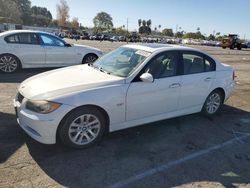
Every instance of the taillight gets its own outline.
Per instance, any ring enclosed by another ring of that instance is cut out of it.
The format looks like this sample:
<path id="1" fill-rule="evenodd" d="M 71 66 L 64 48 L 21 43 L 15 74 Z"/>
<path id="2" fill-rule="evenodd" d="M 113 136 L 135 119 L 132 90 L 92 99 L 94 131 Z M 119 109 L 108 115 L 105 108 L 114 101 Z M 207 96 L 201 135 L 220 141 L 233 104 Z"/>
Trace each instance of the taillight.
<path id="1" fill-rule="evenodd" d="M 233 71 L 233 77 L 232 75 L 233 79 L 234 81 L 237 76 L 235 75 L 235 71 Z"/>

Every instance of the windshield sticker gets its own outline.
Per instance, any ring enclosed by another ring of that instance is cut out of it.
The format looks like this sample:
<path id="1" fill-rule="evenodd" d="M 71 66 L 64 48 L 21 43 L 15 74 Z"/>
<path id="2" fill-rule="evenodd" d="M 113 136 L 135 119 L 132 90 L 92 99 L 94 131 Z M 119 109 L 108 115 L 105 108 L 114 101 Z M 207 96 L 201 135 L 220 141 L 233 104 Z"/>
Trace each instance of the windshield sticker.
<path id="1" fill-rule="evenodd" d="M 141 55 L 147 57 L 152 53 L 150 53 L 142 50 L 138 50 L 137 52 L 136 50 L 136 54 Z"/>

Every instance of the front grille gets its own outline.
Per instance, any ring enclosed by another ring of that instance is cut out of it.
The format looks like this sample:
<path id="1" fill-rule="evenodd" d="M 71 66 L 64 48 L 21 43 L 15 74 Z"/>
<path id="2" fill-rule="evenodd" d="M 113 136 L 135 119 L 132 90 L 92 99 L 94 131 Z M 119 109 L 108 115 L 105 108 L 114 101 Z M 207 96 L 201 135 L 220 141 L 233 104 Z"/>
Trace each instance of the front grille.
<path id="1" fill-rule="evenodd" d="M 20 103 L 22 103 L 22 101 L 24 98 L 24 96 L 23 96 L 18 92 L 16 100 Z"/>

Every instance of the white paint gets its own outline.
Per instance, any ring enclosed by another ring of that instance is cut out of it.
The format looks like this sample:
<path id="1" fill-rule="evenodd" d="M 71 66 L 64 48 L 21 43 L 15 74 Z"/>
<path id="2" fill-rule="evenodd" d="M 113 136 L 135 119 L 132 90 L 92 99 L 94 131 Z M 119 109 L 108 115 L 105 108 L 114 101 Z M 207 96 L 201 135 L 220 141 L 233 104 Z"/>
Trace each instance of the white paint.
<path id="1" fill-rule="evenodd" d="M 238 141 L 238 139 L 244 139 L 248 137 L 249 135 L 244 135 L 239 137 L 231 139 L 221 144 L 216 145 L 206 149 L 196 152 L 184 157 L 159 166 L 148 170 L 139 174 L 129 177 L 128 179 L 122 180 L 116 183 L 109 186 L 109 188 L 120 188 L 128 185 L 142 179 L 160 172 L 163 171 L 170 169 L 170 168 L 178 165 L 185 162 L 209 153 L 216 150 L 220 149 L 226 146 L 231 145 Z"/>
<path id="2" fill-rule="evenodd" d="M 159 45 L 158 48 L 151 48 L 140 45 L 130 45 L 125 47 L 135 48 L 135 51 L 143 49 L 150 49 L 154 52 L 135 68 L 128 77 L 125 78 L 106 73 L 92 66 L 84 65 L 73 66 L 65 68 L 53 70 L 36 75 L 26 80 L 20 85 L 19 92 L 27 99 L 35 101 L 49 101 L 62 104 L 61 106 L 68 107 L 64 113 L 58 114 L 59 109 L 47 114 L 37 113 L 29 110 L 30 116 L 26 116 L 22 112 L 19 117 L 20 124 L 28 126 L 42 136 L 38 140 L 39 142 L 46 143 L 50 140 L 55 140 L 57 134 L 49 135 L 54 138 L 49 138 L 40 133 L 45 132 L 49 133 L 53 132 L 49 127 L 44 125 L 51 123 L 43 121 L 45 119 L 54 120 L 59 123 L 71 109 L 86 105 L 94 105 L 103 109 L 107 112 L 110 122 L 109 130 L 114 131 L 165 119 L 200 112 L 207 97 L 215 88 L 223 88 L 225 92 L 225 98 L 228 99 L 232 92 L 234 87 L 234 82 L 232 78 L 233 72 L 232 67 L 216 61 L 216 71 L 206 72 L 189 75 L 181 75 L 159 78 L 155 78 L 153 83 L 137 82 L 133 82 L 134 78 L 138 76 L 144 67 L 155 57 L 160 53 L 166 53 L 170 50 L 182 50 L 183 47 L 173 47 Z M 111 59 L 119 58 L 119 54 L 115 53 L 111 53 L 99 61 L 97 65 L 101 67 L 110 66 L 110 71 L 114 70 L 119 71 L 130 70 L 131 66 L 128 62 L 122 65 L 122 69 L 117 69 L 116 64 L 120 66 L 119 61 L 114 61 L 115 64 L 107 64 L 106 58 Z M 23 111 L 27 110 L 23 99 L 21 107 L 16 111 Z M 196 54 L 201 52 L 191 48 L 183 48 L 192 51 Z M 36 119 L 29 118 L 36 115 Z M 125 104 L 121 106 L 116 104 Z M 2 48 L 0 46 L 0 54 Z"/>

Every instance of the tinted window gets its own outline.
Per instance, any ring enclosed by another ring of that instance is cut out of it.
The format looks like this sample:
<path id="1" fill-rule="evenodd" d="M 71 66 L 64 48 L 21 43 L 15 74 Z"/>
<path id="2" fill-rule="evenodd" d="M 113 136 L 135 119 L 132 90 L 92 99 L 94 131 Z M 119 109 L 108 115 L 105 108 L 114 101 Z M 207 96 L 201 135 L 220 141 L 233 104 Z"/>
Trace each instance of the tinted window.
<path id="1" fill-rule="evenodd" d="M 53 46 L 61 46 L 61 47 L 65 46 L 63 41 L 60 40 L 55 37 L 48 35 L 41 34 L 41 38 L 44 44 L 44 45 Z"/>
<path id="2" fill-rule="evenodd" d="M 5 37 L 5 41 L 8 43 L 19 43 L 19 39 L 18 35 L 13 35 Z"/>
<path id="3" fill-rule="evenodd" d="M 28 44 L 39 44 L 39 42 L 36 34 L 32 33 L 19 33 L 21 34 L 16 34 L 9 36 L 8 35 L 5 39 L 5 41 L 8 43 L 13 43 Z"/>
<path id="4" fill-rule="evenodd" d="M 19 39 L 19 43 L 26 44 L 39 44 L 38 39 L 36 34 L 30 33 L 21 33 L 23 34 L 18 34 Z"/>
<path id="5" fill-rule="evenodd" d="M 214 60 L 207 56 L 199 53 L 191 52 L 184 52 L 182 53 L 183 65 L 183 70 L 184 74 L 192 74 L 206 72 L 215 71 L 216 69 L 216 64 L 214 61 Z"/>
<path id="6" fill-rule="evenodd" d="M 184 74 L 191 74 L 204 72 L 205 68 L 204 67 L 204 58 L 201 56 L 196 55 L 187 53 L 186 55 L 184 52 L 182 56 L 183 60 Z"/>
<path id="7" fill-rule="evenodd" d="M 215 62 L 214 61 L 210 59 L 211 60 L 205 59 L 205 70 L 206 72 L 215 71 Z"/>
<path id="8" fill-rule="evenodd" d="M 166 52 L 157 56 L 151 60 L 145 68 L 145 71 L 143 72 L 147 72 L 153 75 L 154 78 L 162 78 L 166 77 L 175 76 L 177 72 L 177 63 L 176 54 L 171 52 Z"/>

